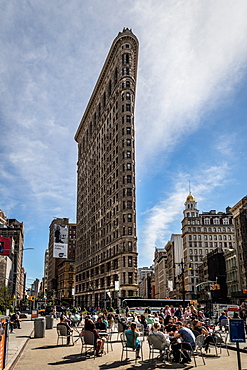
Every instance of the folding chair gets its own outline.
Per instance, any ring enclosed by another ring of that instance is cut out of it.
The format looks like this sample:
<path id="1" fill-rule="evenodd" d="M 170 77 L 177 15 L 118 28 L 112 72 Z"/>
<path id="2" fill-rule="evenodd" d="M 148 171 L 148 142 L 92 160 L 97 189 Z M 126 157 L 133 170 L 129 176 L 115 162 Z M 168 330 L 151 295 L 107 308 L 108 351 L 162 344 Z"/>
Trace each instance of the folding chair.
<path id="1" fill-rule="evenodd" d="M 144 340 L 144 325 L 139 323 L 137 323 L 137 328 L 139 331 L 140 335 Z"/>
<path id="2" fill-rule="evenodd" d="M 129 351 L 135 354 L 135 363 L 137 362 L 136 355 L 136 347 L 134 342 L 134 340 L 132 345 L 127 345 L 127 337 L 126 333 L 121 333 L 120 336 L 121 341 L 122 345 L 122 347 L 121 362 L 123 359 L 123 355 L 125 351 L 126 356 L 126 360 Z M 140 342 L 140 347 L 141 357 L 143 360 L 142 342 Z M 133 335 L 131 335 L 131 338 L 128 338 L 133 340 Z M 131 342 L 130 340 L 129 342 Z"/>
<path id="3" fill-rule="evenodd" d="M 83 353 L 83 349 L 85 346 L 85 355 L 89 355 L 89 351 L 92 350 L 93 350 L 94 360 L 95 358 L 96 351 L 95 344 L 95 337 L 93 332 L 89 331 L 84 331 L 82 336 L 81 337 L 82 346 L 81 349 L 81 354 Z"/>
<path id="4" fill-rule="evenodd" d="M 60 323 L 58 324 L 57 325 L 57 335 L 58 333 L 57 342 L 57 346 L 59 342 L 60 337 L 62 340 L 62 346 L 63 344 L 63 339 L 66 338 L 66 343 L 67 345 L 67 340 L 69 336 L 73 346 L 74 344 L 72 332 L 73 331 L 69 331 L 68 328 L 64 325 Z"/>
<path id="5" fill-rule="evenodd" d="M 220 324 L 220 330 L 223 332 L 225 332 L 229 330 L 229 319 L 221 319 Z"/>
<path id="6" fill-rule="evenodd" d="M 117 341 L 119 338 L 120 333 L 123 333 L 124 331 L 124 326 L 119 322 L 117 324 L 118 330 Z"/>
<path id="7" fill-rule="evenodd" d="M 194 348 L 193 353 L 198 355 L 198 354 L 202 357 L 203 363 L 205 366 L 205 361 L 203 352 L 202 351 L 204 344 L 204 338 L 205 340 L 204 334 L 202 334 L 198 335 L 195 339 L 195 350 Z M 196 360 L 195 362 L 195 366 L 197 366 L 196 364 Z M 194 359 L 195 361 L 195 356 Z"/>
<path id="8" fill-rule="evenodd" d="M 180 350 L 180 357 L 179 362 L 181 361 L 182 355 L 185 352 L 183 351 L 187 351 L 189 353 L 190 357 L 193 357 L 194 361 L 195 367 L 197 367 L 195 356 L 195 346 L 193 349 L 193 347 L 190 343 L 186 342 L 183 342 L 179 343 L 178 342 L 178 346 L 180 344 L 180 348 L 178 347 Z M 185 344 L 187 345 L 187 349 L 183 348 L 184 343 Z"/>
<path id="9" fill-rule="evenodd" d="M 169 347 L 164 344 L 157 335 L 153 334 L 149 334 L 147 338 L 149 346 L 149 359 L 153 360 L 155 354 L 159 354 L 160 356 L 161 351 L 164 351 L 167 357 L 168 360 L 169 358 L 169 353 L 170 355 Z"/>
<path id="10" fill-rule="evenodd" d="M 229 331 L 225 332 L 225 337 L 224 339 L 222 335 L 219 331 L 216 335 L 215 338 L 215 343 L 216 355 L 217 353 L 217 347 L 221 348 L 220 349 L 220 353 L 222 352 L 221 349 L 222 349 L 222 345 L 224 345 L 225 349 L 226 348 L 228 356 L 230 355 L 229 352 L 228 346 L 227 345 L 227 341 L 229 332 L 227 332 Z"/>

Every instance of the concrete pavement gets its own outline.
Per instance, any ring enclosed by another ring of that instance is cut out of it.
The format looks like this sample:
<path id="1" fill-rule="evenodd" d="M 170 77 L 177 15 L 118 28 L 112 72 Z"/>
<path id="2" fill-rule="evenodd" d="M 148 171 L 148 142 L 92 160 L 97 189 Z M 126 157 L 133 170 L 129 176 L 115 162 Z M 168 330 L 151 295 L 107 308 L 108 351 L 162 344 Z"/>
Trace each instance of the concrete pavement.
<path id="1" fill-rule="evenodd" d="M 143 342 L 143 350 L 144 354 L 143 359 L 139 361 L 135 365 L 134 356 L 134 352 L 129 353 L 130 360 L 121 362 L 121 344 L 117 339 L 117 334 L 113 334 L 113 351 L 110 351 L 109 345 L 109 352 L 101 357 L 96 357 L 95 361 L 92 356 L 86 358 L 81 353 L 81 341 L 79 339 L 74 346 L 57 345 L 57 334 L 55 326 L 58 321 L 54 321 L 54 328 L 46 330 L 45 338 L 34 338 L 32 331 L 34 322 L 25 320 L 22 323 L 22 329 L 16 330 L 16 334 L 10 334 L 9 351 L 9 360 L 6 370 L 16 370 L 39 370 L 54 367 L 58 369 L 73 369 L 94 370 L 115 369 L 124 370 L 133 368 L 137 368 L 146 370 L 155 369 L 191 369 L 195 368 L 193 362 L 188 366 L 177 364 L 168 364 L 157 360 L 151 361 L 148 360 L 149 352 L 147 340 Z M 216 368 L 219 370 L 238 370 L 237 353 L 230 349 L 230 357 L 223 348 L 220 357 L 215 357 L 213 348 L 210 353 L 206 358 L 206 365 L 204 366 L 201 358 L 197 356 L 197 368 L 205 370 Z M 242 370 L 247 370 L 247 353 L 240 353 Z M 243 347 L 247 344 L 242 344 Z"/>
<path id="2" fill-rule="evenodd" d="M 13 368 L 13 366 L 18 359 L 22 351 L 25 347 L 33 332 L 34 323 L 31 319 L 31 315 L 27 315 L 27 319 L 22 319 L 21 325 L 21 329 L 14 329 L 14 333 L 9 333 L 8 357 L 7 367 L 5 367 L 5 370 L 9 370 L 9 369 Z"/>

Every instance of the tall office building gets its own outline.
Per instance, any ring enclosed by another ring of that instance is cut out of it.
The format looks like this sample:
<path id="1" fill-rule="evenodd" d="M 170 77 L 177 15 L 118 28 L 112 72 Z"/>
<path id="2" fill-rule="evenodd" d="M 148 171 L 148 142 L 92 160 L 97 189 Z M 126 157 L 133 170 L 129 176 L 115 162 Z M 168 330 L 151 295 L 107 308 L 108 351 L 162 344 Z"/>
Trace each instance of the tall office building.
<path id="1" fill-rule="evenodd" d="M 83 116 L 76 134 L 75 139 L 78 144 L 78 177 L 77 200 L 77 238 L 76 261 L 76 279 L 75 292 L 76 304 L 84 307 L 93 306 L 106 307 L 110 305 L 115 306 L 119 305 L 119 297 L 132 296 L 137 295 L 136 205 L 135 200 L 135 149 L 134 126 L 134 113 L 138 52 L 138 40 L 129 28 L 124 28 L 114 40 Z"/>
<path id="2" fill-rule="evenodd" d="M 45 258 L 45 289 L 46 289 L 45 293 L 47 298 L 51 298 L 59 300 L 62 300 L 60 289 L 64 288 L 61 282 L 61 277 L 58 276 L 59 270 L 58 266 L 66 261 L 70 261 L 70 262 L 75 260 L 76 238 L 76 224 L 70 223 L 68 218 L 56 218 L 51 222 L 50 226 L 48 251 L 46 251 Z M 60 279 L 60 285 L 58 285 L 59 277 Z M 57 230 L 60 230 L 58 235 Z M 72 284 L 73 277 L 71 281 Z M 61 247 L 60 249 L 59 244 Z"/>
<path id="3" fill-rule="evenodd" d="M 182 221 L 183 258 L 184 268 L 184 272 L 183 276 L 186 293 L 186 299 L 190 299 L 195 297 L 197 291 L 196 287 L 199 282 L 199 267 L 203 261 L 203 257 L 214 251 L 215 249 L 222 250 L 222 252 L 235 248 L 234 227 L 232 214 L 230 211 L 230 207 L 227 207 L 226 212 L 217 212 L 213 210 L 206 212 L 199 213 L 196 201 L 192 194 L 189 194 L 186 199 L 184 211 L 184 217 Z"/>
<path id="4" fill-rule="evenodd" d="M 238 291 L 233 292 L 232 296 L 234 296 L 242 301 L 246 300 L 247 276 L 247 196 L 245 196 L 236 204 L 230 209 L 233 215 L 235 228 L 236 248 L 236 259 L 238 271 Z"/>
<path id="5" fill-rule="evenodd" d="M 24 275 L 24 271 L 22 268 L 23 259 L 24 241 L 24 223 L 20 222 L 15 219 L 9 219 L 5 216 L 4 212 L 0 210 L 0 236 L 10 238 L 12 247 L 6 253 L 2 252 L 7 256 L 8 261 L 7 265 L 8 265 L 7 269 L 5 272 L 5 280 L 9 282 L 14 301 L 13 304 L 16 305 L 20 305 L 21 301 L 24 297 L 25 287 L 24 281 L 25 281 Z M 10 272 L 6 275 L 7 270 Z"/>

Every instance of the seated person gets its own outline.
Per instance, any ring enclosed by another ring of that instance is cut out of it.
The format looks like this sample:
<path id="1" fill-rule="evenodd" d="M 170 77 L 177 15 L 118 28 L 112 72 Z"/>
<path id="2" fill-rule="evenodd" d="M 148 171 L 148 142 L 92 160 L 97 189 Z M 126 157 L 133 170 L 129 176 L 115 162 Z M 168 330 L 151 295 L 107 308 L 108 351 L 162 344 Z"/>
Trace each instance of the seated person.
<path id="1" fill-rule="evenodd" d="M 11 318 L 10 319 L 10 323 L 11 325 L 9 326 L 12 326 L 12 328 L 11 332 L 13 332 L 13 327 L 17 328 L 20 329 L 21 329 L 20 324 L 21 321 L 19 317 L 19 311 L 15 312 L 17 313 L 12 314 Z"/>
<path id="2" fill-rule="evenodd" d="M 203 334 L 206 336 L 204 340 L 205 348 L 206 352 L 207 351 L 210 343 L 214 344 L 215 342 L 215 337 L 213 333 L 212 336 L 202 322 L 197 319 L 194 319 L 192 323 L 192 329 L 195 336 L 197 336 L 196 332 L 198 332 L 198 335 Z"/>
<path id="3" fill-rule="evenodd" d="M 137 328 L 137 324 L 134 322 L 132 322 L 129 329 L 126 330 L 125 333 L 127 341 L 127 346 L 132 348 L 136 350 L 136 359 L 140 359 L 140 342 L 138 338 L 139 334 L 139 332 Z"/>
<path id="4" fill-rule="evenodd" d="M 103 350 L 103 345 L 104 343 L 102 339 L 99 335 L 97 331 L 94 323 L 93 320 L 89 319 L 90 318 L 85 318 L 85 324 L 84 328 L 86 331 L 90 331 L 93 332 L 95 341 L 94 346 L 95 344 L 96 356 L 100 357 Z"/>
<path id="5" fill-rule="evenodd" d="M 108 325 L 109 328 L 112 328 L 114 321 L 114 317 L 112 313 L 108 313 L 107 317 Z"/>
<path id="6" fill-rule="evenodd" d="M 177 329 L 173 318 L 170 318 L 167 325 L 165 325 L 165 332 L 169 334 L 173 335 L 174 331 L 175 333 Z"/>
<path id="7" fill-rule="evenodd" d="M 141 315 L 140 318 L 140 323 L 143 325 L 144 329 L 144 335 L 148 335 L 149 331 L 148 325 L 146 319 L 144 315 Z"/>
<path id="8" fill-rule="evenodd" d="M 118 314 L 115 315 L 115 320 L 116 322 L 121 324 L 123 327 L 124 332 L 128 327 L 128 326 L 125 321 L 124 319 L 120 319 Z"/>
<path id="9" fill-rule="evenodd" d="M 221 324 L 221 320 L 224 319 L 228 319 L 228 317 L 225 311 L 222 311 L 222 312 L 219 318 L 219 324 Z"/>
<path id="10" fill-rule="evenodd" d="M 160 323 L 155 322 L 152 327 L 150 334 L 153 334 L 159 338 L 160 342 L 160 357 L 162 357 L 162 350 L 170 345 L 169 335 L 168 334 L 164 334 L 161 330 L 160 332 L 161 327 Z"/>
<path id="11" fill-rule="evenodd" d="M 183 326 L 183 323 L 177 320 L 176 325 L 178 331 L 174 333 L 174 338 L 179 338 L 183 341 L 181 343 L 177 342 L 176 342 L 171 345 L 175 362 L 179 363 L 180 356 L 184 359 L 180 362 L 184 364 L 190 362 L 191 362 L 190 356 L 186 350 L 190 350 L 192 345 L 192 348 L 195 347 L 195 337 L 192 331 L 188 328 Z M 182 349 L 182 351 L 179 350 Z"/>
<path id="12" fill-rule="evenodd" d="M 103 321 L 103 317 L 101 316 L 99 316 L 96 323 L 95 324 L 96 329 L 99 331 L 105 331 L 105 332 L 107 331 L 107 327 L 105 322 Z"/>
<path id="13" fill-rule="evenodd" d="M 65 316 L 62 315 L 60 318 L 60 323 L 57 324 L 57 326 L 61 326 L 61 325 L 66 327 L 67 329 L 67 335 L 68 333 L 67 340 L 67 345 L 71 344 L 70 343 L 70 335 L 69 335 L 72 331 L 72 330 L 67 321 L 66 320 Z"/>
<path id="14" fill-rule="evenodd" d="M 105 322 L 104 320 L 103 322 L 103 317 L 101 316 L 99 316 L 96 323 L 95 322 L 95 326 L 97 330 L 97 331 L 101 332 L 100 336 L 103 342 L 102 345 L 101 349 L 103 353 L 104 348 L 104 344 L 106 340 L 106 337 L 101 333 L 105 332 L 107 337 L 107 326 Z"/>

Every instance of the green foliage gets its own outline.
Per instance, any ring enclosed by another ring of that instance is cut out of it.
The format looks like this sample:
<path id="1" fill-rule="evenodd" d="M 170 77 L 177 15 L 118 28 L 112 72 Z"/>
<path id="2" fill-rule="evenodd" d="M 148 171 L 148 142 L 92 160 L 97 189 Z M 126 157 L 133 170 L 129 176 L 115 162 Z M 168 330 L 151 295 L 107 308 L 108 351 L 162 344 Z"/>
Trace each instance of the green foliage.
<path id="1" fill-rule="evenodd" d="M 9 307 L 10 313 L 14 313 L 14 307 L 12 305 Z"/>
<path id="2" fill-rule="evenodd" d="M 13 304 L 13 299 L 12 299 L 10 294 L 9 292 L 9 288 L 7 287 L 3 287 L 1 288 L 0 289 L 0 311 L 4 313 L 6 312 L 6 309 L 10 309 L 12 302 Z"/>
<path id="3" fill-rule="evenodd" d="M 69 303 L 66 301 L 62 301 L 62 306 L 66 306 L 65 307 L 69 306 Z"/>

